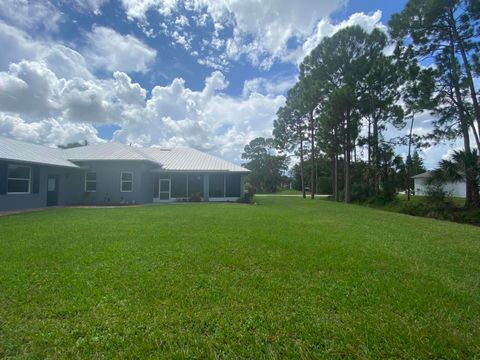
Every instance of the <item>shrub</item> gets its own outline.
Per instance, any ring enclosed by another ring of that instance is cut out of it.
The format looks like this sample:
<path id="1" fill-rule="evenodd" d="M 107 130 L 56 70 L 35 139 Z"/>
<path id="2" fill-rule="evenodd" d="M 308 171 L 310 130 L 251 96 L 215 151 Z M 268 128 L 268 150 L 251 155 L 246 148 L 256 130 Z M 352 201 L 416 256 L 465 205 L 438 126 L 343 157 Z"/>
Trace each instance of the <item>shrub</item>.
<path id="1" fill-rule="evenodd" d="M 355 183 L 351 185 L 351 201 L 354 202 L 364 202 L 372 196 L 372 192 L 368 184 L 364 183 Z"/>
<path id="2" fill-rule="evenodd" d="M 455 212 L 456 210 L 453 202 L 448 199 L 444 193 L 434 192 L 432 196 L 428 196 L 424 198 L 420 201 L 416 201 L 404 202 L 399 209 L 399 212 L 415 216 L 429 217 L 444 220 L 455 220 Z"/>
<path id="3" fill-rule="evenodd" d="M 243 203 L 252 204 L 254 202 L 253 199 L 253 195 L 252 197 L 249 193 L 245 193 L 236 201 L 239 203 Z"/>
<path id="4" fill-rule="evenodd" d="M 450 198 L 450 194 L 449 194 L 444 190 L 442 184 L 433 183 L 429 185 L 428 185 L 426 189 L 426 195 L 425 199 L 429 202 L 435 204 L 439 204 L 447 202 L 451 202 Z"/>
<path id="5" fill-rule="evenodd" d="M 399 212 L 414 216 L 426 216 L 429 210 L 427 204 L 424 202 L 418 202 L 410 201 L 408 202 L 403 202 L 400 208 L 399 207 Z"/>
<path id="6" fill-rule="evenodd" d="M 480 225 L 480 210 L 464 210 L 462 209 L 457 211 L 453 214 L 454 216 L 454 221 L 462 223 L 465 223 L 475 225 Z"/>
<path id="7" fill-rule="evenodd" d="M 248 186 L 247 188 L 247 192 L 244 193 L 237 201 L 237 202 L 242 203 L 254 204 L 254 196 L 256 192 L 256 191 L 255 187 L 251 186 Z"/>
<path id="8" fill-rule="evenodd" d="M 317 179 L 317 194 L 332 194 L 333 192 L 332 182 L 330 177 L 328 176 L 319 176 Z M 301 186 L 300 189 L 298 190 L 301 190 Z"/>
<path id="9" fill-rule="evenodd" d="M 201 202 L 203 198 L 201 192 L 197 192 L 193 194 L 192 195 L 190 199 L 191 202 Z"/>
<path id="10" fill-rule="evenodd" d="M 387 205 L 389 204 L 396 203 L 397 198 L 395 193 L 394 194 L 382 192 L 380 194 L 376 195 L 374 195 L 367 200 L 366 203 L 370 205 L 381 206 Z"/>
<path id="11" fill-rule="evenodd" d="M 397 195 L 395 183 L 393 181 L 389 180 L 384 182 L 381 191 L 381 195 L 385 204 L 391 202 L 395 200 Z"/>

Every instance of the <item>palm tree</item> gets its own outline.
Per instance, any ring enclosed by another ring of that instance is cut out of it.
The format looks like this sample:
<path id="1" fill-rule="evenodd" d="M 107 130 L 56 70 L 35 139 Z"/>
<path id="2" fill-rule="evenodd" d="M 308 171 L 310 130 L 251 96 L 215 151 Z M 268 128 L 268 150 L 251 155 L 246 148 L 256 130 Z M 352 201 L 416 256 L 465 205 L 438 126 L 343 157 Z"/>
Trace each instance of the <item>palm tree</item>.
<path id="1" fill-rule="evenodd" d="M 478 151 L 475 149 L 471 151 L 454 151 L 451 160 L 442 160 L 438 169 L 433 172 L 433 178 L 442 182 L 453 182 L 466 181 L 466 193 L 465 208 L 480 208 L 479 181 L 480 183 L 480 157 Z"/>

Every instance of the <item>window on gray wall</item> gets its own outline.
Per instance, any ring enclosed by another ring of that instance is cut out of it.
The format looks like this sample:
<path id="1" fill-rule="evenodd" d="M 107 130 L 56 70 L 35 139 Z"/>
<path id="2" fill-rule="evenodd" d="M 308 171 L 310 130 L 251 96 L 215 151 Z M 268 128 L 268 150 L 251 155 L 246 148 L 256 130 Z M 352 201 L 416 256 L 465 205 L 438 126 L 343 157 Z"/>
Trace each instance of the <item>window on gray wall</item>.
<path id="1" fill-rule="evenodd" d="M 85 191 L 88 192 L 96 192 L 96 173 L 94 172 L 87 172 L 85 175 Z"/>
<path id="2" fill-rule="evenodd" d="M 133 190 L 133 172 L 126 171 L 121 173 L 121 192 L 132 192 Z"/>
<path id="3" fill-rule="evenodd" d="M 31 187 L 31 167 L 27 166 L 8 164 L 7 187 L 7 193 L 12 194 L 23 194 L 30 193 Z"/>
<path id="4" fill-rule="evenodd" d="M 240 189 L 241 183 L 240 185 L 241 175 L 239 174 L 227 174 L 226 177 L 226 197 L 240 197 Z"/>
<path id="5" fill-rule="evenodd" d="M 225 191 L 224 187 L 225 183 L 224 174 L 210 174 L 209 177 L 209 197 L 224 197 L 225 195 Z"/>

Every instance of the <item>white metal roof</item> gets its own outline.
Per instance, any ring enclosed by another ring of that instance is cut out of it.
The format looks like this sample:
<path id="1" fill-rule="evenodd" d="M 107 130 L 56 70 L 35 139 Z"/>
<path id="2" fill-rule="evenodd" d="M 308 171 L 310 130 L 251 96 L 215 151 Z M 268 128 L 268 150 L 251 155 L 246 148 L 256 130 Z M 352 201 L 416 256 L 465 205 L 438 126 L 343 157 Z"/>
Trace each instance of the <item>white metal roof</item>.
<path id="1" fill-rule="evenodd" d="M 158 163 L 162 165 L 162 170 L 171 171 L 205 171 L 240 172 L 247 173 L 249 170 L 237 165 L 208 154 L 191 148 L 180 147 L 178 148 L 167 149 L 155 148 L 141 148 L 140 151 L 145 154 Z"/>
<path id="2" fill-rule="evenodd" d="M 3 137 L 0 137 L 0 159 L 43 164 L 54 166 L 69 167 L 76 168 L 79 167 L 66 159 L 62 150 L 61 149 L 48 147 L 15 140 Z"/>
<path id="3" fill-rule="evenodd" d="M 109 142 L 107 143 L 103 143 L 73 148 L 64 150 L 65 157 L 72 161 L 93 160 L 145 160 L 152 161 L 143 154 L 136 148 L 119 143 L 113 142 Z"/>
<path id="4" fill-rule="evenodd" d="M 120 143 L 111 142 L 78 147 L 63 150 L 0 137 L 0 159 L 20 161 L 45 164 L 57 166 L 79 167 L 71 162 L 90 161 L 102 161 L 129 160 L 148 161 L 160 166 L 162 170 L 171 171 L 201 171 L 224 172 L 238 172 L 247 173 L 249 170 L 219 158 L 194 149 L 182 147 L 170 149 L 152 148 L 140 148 L 128 146 Z"/>

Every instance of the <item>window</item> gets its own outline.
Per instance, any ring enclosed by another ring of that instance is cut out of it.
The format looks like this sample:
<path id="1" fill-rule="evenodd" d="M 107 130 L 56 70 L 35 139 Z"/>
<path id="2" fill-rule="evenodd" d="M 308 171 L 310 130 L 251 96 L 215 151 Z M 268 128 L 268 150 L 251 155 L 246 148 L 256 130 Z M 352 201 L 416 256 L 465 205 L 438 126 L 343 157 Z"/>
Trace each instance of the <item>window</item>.
<path id="1" fill-rule="evenodd" d="M 47 181 L 47 191 L 50 192 L 56 191 L 56 178 L 53 177 L 49 177 Z"/>
<path id="2" fill-rule="evenodd" d="M 12 194 L 23 194 L 30 193 L 31 185 L 31 169 L 29 166 L 25 166 L 9 164 L 8 167 L 8 174 L 7 178 L 8 183 L 7 188 L 7 193 Z"/>
<path id="3" fill-rule="evenodd" d="M 122 172 L 121 175 L 121 192 L 132 192 L 133 190 L 133 173 L 131 172 Z"/>
<path id="4" fill-rule="evenodd" d="M 94 172 L 87 172 L 85 175 L 85 191 L 88 192 L 95 192 L 96 190 L 96 173 Z"/>

